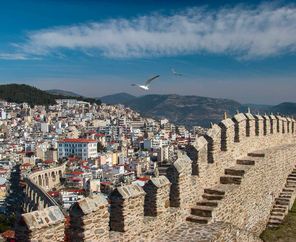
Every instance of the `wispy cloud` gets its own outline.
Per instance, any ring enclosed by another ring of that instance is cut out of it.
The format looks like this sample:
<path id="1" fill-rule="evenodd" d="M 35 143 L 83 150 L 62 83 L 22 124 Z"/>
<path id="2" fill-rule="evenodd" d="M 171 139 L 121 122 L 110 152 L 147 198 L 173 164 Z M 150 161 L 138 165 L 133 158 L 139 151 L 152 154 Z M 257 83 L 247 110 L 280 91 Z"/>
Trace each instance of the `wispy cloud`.
<path id="1" fill-rule="evenodd" d="M 111 58 L 128 58 L 181 55 L 201 53 L 226 54 L 245 59 L 262 58 L 296 52 L 296 5 L 283 6 L 261 5 L 254 8 L 243 6 L 219 9 L 215 11 L 204 8 L 193 8 L 166 16 L 157 14 L 130 19 L 114 19 L 104 22 L 96 22 L 71 26 L 59 27 L 28 33 L 26 42 L 18 44 L 18 49 L 23 53 L 31 55 L 46 55 L 59 52 L 64 49 L 77 50 L 93 55 L 101 55 Z"/>
<path id="2" fill-rule="evenodd" d="M 27 60 L 28 58 L 25 54 L 19 53 L 0 53 L 0 60 Z"/>

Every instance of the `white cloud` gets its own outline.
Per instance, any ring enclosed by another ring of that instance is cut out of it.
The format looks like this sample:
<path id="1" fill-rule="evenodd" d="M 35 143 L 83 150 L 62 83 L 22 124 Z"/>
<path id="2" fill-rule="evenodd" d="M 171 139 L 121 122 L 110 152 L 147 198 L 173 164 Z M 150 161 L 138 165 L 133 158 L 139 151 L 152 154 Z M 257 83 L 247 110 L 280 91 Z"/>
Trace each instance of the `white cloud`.
<path id="1" fill-rule="evenodd" d="M 203 8 L 192 8 L 185 11 L 166 16 L 158 15 L 144 16 L 132 19 L 114 19 L 104 22 L 97 22 L 86 24 L 59 27 L 28 33 L 26 42 L 18 45 L 19 50 L 26 54 L 35 55 L 45 55 L 58 52 L 63 49 L 78 50 L 89 54 L 102 55 L 111 58 L 131 58 L 140 57 L 181 55 L 201 53 L 226 54 L 245 59 L 264 58 L 289 53 L 296 53 L 296 5 L 283 6 L 261 5 L 254 8 L 240 6 L 221 9 L 214 11 Z"/>
<path id="2" fill-rule="evenodd" d="M 0 53 L 0 60 L 26 60 L 29 58 L 24 55 L 25 54 L 19 53 Z"/>

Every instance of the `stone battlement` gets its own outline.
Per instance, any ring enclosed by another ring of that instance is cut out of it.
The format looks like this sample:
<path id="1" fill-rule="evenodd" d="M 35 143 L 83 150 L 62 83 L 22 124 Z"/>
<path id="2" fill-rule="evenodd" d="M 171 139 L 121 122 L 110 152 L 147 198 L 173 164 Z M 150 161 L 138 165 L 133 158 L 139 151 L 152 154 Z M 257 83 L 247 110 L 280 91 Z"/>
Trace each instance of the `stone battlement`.
<path id="1" fill-rule="evenodd" d="M 274 201 L 273 197 L 267 196 L 271 191 L 276 197 L 285 185 L 285 179 L 294 167 L 296 160 L 296 139 L 295 120 L 277 115 L 256 115 L 240 113 L 231 118 L 224 119 L 218 125 L 214 124 L 204 136 L 197 138 L 195 143 L 186 147 L 186 154 L 180 153 L 177 160 L 168 168 L 166 176 L 152 178 L 143 188 L 136 185 L 128 185 L 119 187 L 112 192 L 109 198 L 109 204 L 103 196 L 95 196 L 83 199 L 70 208 L 70 225 L 66 231 L 71 241 L 135 241 L 141 239 L 155 241 L 163 241 L 164 235 L 168 233 L 173 234 L 183 228 L 189 228 L 193 231 L 194 223 L 185 221 L 197 203 L 202 204 L 206 196 L 208 204 L 216 204 L 216 198 L 221 200 L 207 221 L 198 219 L 194 221 L 205 221 L 210 223 L 212 227 L 218 222 L 217 228 L 231 227 L 234 237 L 222 237 L 226 241 L 261 241 L 256 237 L 264 228 Z M 222 193 L 214 194 L 222 185 L 227 190 Z M 204 214 L 206 210 L 199 208 L 192 211 Z M 261 149 L 264 155 L 253 152 Z M 206 225 L 202 225 L 205 230 L 212 230 Z M 221 237 L 216 238 L 210 241 L 221 241 Z M 23 214 L 23 219 L 31 214 Z M 220 226 L 224 221 L 227 226 Z M 38 182 L 39 176 L 33 180 Z M 35 232 L 36 240 L 39 233 Z"/>

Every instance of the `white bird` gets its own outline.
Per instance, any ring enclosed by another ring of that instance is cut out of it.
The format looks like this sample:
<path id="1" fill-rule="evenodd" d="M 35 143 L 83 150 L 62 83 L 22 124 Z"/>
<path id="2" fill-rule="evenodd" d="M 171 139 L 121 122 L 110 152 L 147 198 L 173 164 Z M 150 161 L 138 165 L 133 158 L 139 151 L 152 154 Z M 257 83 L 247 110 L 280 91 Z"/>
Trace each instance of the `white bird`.
<path id="1" fill-rule="evenodd" d="M 143 90 L 147 91 L 148 89 L 149 91 L 150 84 L 153 80 L 159 77 L 161 75 L 157 75 L 147 80 L 146 81 L 144 85 L 136 84 L 132 84 L 132 86 L 136 86 Z"/>
<path id="2" fill-rule="evenodd" d="M 171 68 L 172 74 L 178 76 L 182 76 L 182 74 L 175 71 L 175 69 Z"/>

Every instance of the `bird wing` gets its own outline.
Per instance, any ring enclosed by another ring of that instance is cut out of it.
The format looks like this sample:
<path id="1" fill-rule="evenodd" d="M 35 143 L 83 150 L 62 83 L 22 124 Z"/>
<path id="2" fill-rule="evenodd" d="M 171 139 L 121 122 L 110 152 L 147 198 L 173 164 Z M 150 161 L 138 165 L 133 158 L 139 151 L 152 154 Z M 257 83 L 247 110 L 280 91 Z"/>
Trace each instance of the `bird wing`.
<path id="1" fill-rule="evenodd" d="M 152 81 L 160 76 L 161 75 L 157 75 L 153 77 L 147 80 L 146 79 L 145 86 L 149 86 L 149 85 Z"/>

